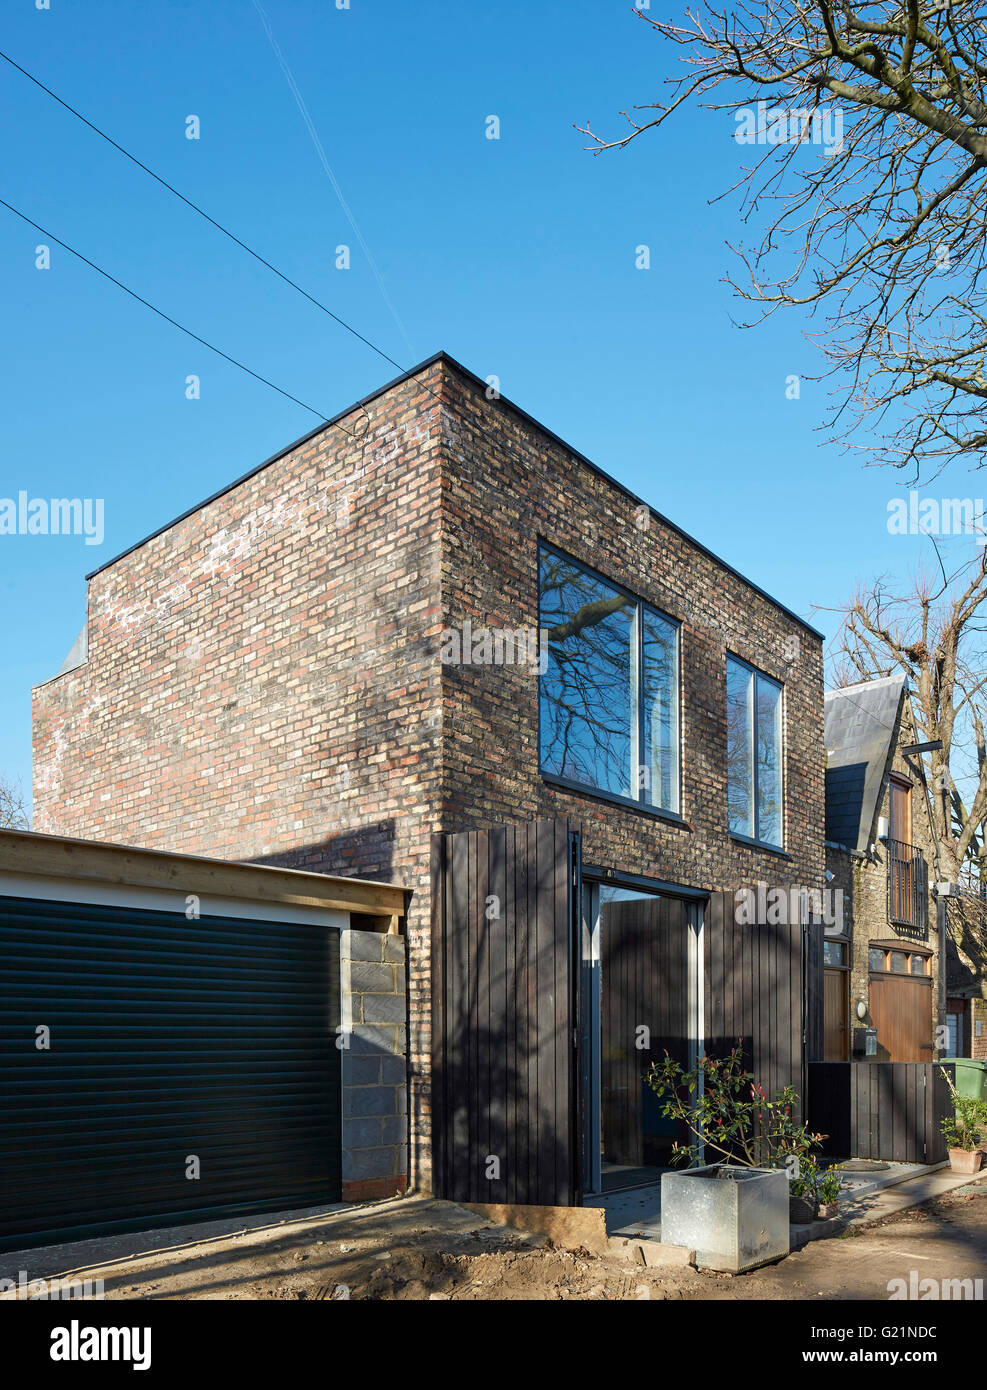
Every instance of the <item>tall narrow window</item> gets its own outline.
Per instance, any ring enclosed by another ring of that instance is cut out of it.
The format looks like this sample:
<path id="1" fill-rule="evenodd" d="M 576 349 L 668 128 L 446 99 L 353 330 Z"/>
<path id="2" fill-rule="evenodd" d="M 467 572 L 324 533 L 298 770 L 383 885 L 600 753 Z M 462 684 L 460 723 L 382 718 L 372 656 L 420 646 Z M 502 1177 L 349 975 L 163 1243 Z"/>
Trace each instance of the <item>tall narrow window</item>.
<path id="1" fill-rule="evenodd" d="M 540 765 L 545 775 L 652 808 L 677 813 L 679 802 L 678 624 L 565 555 L 542 546 L 539 559 L 539 626 L 548 651 L 547 667 L 540 679 Z"/>
<path id="2" fill-rule="evenodd" d="M 903 845 L 910 846 L 912 837 L 911 816 L 911 785 L 893 776 L 890 778 L 889 794 L 890 824 L 890 837 Z"/>
<path id="3" fill-rule="evenodd" d="M 780 684 L 736 658 L 728 656 L 726 674 L 727 712 L 727 754 L 728 772 L 727 795 L 728 823 L 731 834 L 781 849 L 783 841 L 783 767 L 782 688 Z"/>

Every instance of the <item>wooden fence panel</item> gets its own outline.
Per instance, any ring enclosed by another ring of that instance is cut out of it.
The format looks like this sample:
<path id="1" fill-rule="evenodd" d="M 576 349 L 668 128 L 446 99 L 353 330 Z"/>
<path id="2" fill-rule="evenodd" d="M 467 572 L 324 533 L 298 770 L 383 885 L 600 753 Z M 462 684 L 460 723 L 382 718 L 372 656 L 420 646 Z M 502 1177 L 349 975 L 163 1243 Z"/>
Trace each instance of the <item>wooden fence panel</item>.
<path id="1" fill-rule="evenodd" d="M 950 1093 L 939 1063 L 859 1062 L 809 1062 L 808 1067 L 808 1112 L 810 1128 L 828 1135 L 822 1150 L 830 1158 L 854 1158 L 930 1164 L 944 1161 L 948 1155 L 940 1124 L 951 1109 Z"/>

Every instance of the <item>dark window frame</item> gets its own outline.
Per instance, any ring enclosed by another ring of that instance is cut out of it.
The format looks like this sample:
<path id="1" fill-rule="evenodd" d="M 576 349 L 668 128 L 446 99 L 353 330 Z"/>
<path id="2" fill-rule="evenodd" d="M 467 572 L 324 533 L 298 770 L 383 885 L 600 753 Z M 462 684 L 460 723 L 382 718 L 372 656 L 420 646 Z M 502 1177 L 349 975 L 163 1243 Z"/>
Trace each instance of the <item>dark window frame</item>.
<path id="1" fill-rule="evenodd" d="M 640 751 L 645 745 L 644 656 L 644 627 L 640 612 L 645 609 L 674 627 L 675 651 L 675 671 L 674 694 L 676 705 L 676 743 L 674 760 L 676 797 L 674 807 L 664 807 L 643 799 L 644 788 L 639 788 L 639 798 L 625 797 L 590 783 L 584 783 L 547 769 L 542 762 L 542 715 L 541 674 L 538 689 L 538 766 L 540 778 L 546 783 L 685 826 L 686 822 L 682 814 L 683 732 L 683 620 L 657 606 L 577 557 L 539 536 L 536 551 L 536 590 L 539 633 L 541 629 L 541 559 L 544 551 L 581 570 L 595 580 L 622 595 L 638 609 L 635 621 L 636 642 L 634 676 L 637 711 L 637 746 Z"/>
<path id="2" fill-rule="evenodd" d="M 889 838 L 911 848 L 915 847 L 913 843 L 913 782 L 902 774 L 890 773 L 888 781 L 888 816 Z M 897 825 L 897 817 L 894 812 L 896 790 L 904 796 L 905 811 L 908 823 L 906 828 Z M 907 840 L 900 832 L 904 828 L 908 831 Z"/>
<path id="3" fill-rule="evenodd" d="M 786 816 L 786 685 L 727 648 L 724 666 L 724 691 L 726 687 L 726 666 L 731 662 L 746 669 L 754 678 L 751 688 L 752 778 L 752 806 L 755 835 L 751 836 L 729 829 L 729 799 L 727 804 L 728 832 L 731 839 L 743 844 L 777 853 L 785 854 Z M 757 708 L 756 681 L 759 676 L 780 691 L 780 739 L 779 760 L 781 843 L 761 838 L 758 833 L 760 829 L 758 801 L 759 783 L 757 751 Z M 726 770 L 727 790 L 729 795 L 730 769 L 728 756 Z"/>
<path id="4" fill-rule="evenodd" d="M 822 956 L 824 969 L 844 971 L 848 973 L 851 969 L 851 961 L 850 942 L 843 936 L 838 938 L 824 938 Z M 838 965 L 826 960 L 826 949 L 827 945 L 839 946 L 842 951 L 842 960 Z"/>
<path id="5" fill-rule="evenodd" d="M 868 974 L 898 979 L 910 978 L 931 982 L 932 978 L 931 964 L 934 958 L 930 951 L 914 949 L 907 943 L 900 945 L 873 943 L 868 946 Z M 905 956 L 905 970 L 892 970 L 890 959 L 892 954 Z M 883 965 L 879 967 L 873 964 L 870 957 L 871 952 L 880 952 L 885 958 Z M 917 959 L 923 963 L 923 968 L 917 975 L 913 969 L 913 962 Z"/>

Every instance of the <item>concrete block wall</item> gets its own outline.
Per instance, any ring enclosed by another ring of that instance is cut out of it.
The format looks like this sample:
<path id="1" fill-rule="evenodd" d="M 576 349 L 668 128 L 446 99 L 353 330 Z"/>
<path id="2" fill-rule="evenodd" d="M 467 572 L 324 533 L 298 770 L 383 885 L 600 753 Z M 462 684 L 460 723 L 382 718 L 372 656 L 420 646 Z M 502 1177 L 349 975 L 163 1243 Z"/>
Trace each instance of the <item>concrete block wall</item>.
<path id="1" fill-rule="evenodd" d="M 345 1045 L 341 1050 L 342 1116 L 342 1200 L 360 1201 L 402 1193 L 408 1185 L 407 1015 L 405 942 L 402 936 L 349 929 L 341 933 L 340 983 L 342 1028 Z"/>

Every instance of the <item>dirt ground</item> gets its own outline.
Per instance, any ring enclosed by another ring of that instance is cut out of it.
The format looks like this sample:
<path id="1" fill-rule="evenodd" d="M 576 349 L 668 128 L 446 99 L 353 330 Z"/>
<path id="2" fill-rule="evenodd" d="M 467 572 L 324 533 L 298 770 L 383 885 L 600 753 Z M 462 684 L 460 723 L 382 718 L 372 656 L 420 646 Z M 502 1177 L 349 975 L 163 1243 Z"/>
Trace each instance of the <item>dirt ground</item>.
<path id="1" fill-rule="evenodd" d="M 81 1270 L 103 1277 L 106 1299 L 322 1300 L 331 1299 L 420 1301 L 797 1299 L 806 1300 L 889 1299 L 889 1280 L 918 1272 L 921 1278 L 985 1278 L 987 1274 L 987 1184 L 966 1187 L 831 1239 L 816 1241 L 773 1266 L 735 1277 L 681 1267 L 648 1268 L 621 1257 L 554 1248 L 550 1240 L 498 1227 L 450 1203 L 412 1197 L 303 1215 L 237 1228 L 228 1222 L 177 1232 L 159 1232 L 3 1257 L 4 1276 L 23 1268 L 32 1279 Z"/>

